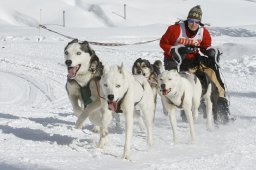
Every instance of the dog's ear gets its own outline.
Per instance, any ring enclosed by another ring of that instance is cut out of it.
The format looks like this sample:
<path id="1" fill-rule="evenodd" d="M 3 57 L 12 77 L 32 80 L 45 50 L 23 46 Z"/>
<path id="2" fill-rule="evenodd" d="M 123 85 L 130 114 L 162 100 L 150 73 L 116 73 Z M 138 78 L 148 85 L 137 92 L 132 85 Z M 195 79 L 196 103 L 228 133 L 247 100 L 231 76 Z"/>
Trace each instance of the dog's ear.
<path id="1" fill-rule="evenodd" d="M 103 74 L 107 74 L 105 73 L 109 72 L 110 68 L 109 65 L 106 64 L 104 65 Z"/>
<path id="2" fill-rule="evenodd" d="M 144 62 L 149 68 L 151 64 L 150 61 L 145 59 Z"/>
<path id="3" fill-rule="evenodd" d="M 78 39 L 74 39 L 70 42 L 69 43 L 69 44 L 74 43 L 78 43 Z"/>
<path id="4" fill-rule="evenodd" d="M 82 41 L 81 44 L 86 45 L 88 45 L 89 47 L 89 45 L 88 41 Z"/>
<path id="5" fill-rule="evenodd" d="M 162 62 L 160 60 L 156 60 L 153 64 L 153 69 L 154 71 L 157 75 L 161 73 L 163 70 Z"/>
<path id="6" fill-rule="evenodd" d="M 161 60 L 157 60 L 154 62 L 154 66 L 155 64 L 158 68 L 160 72 L 160 73 L 164 71 L 164 69 L 163 64 Z"/>
<path id="7" fill-rule="evenodd" d="M 78 43 L 78 39 L 74 39 L 68 43 L 64 49 L 65 52 L 66 50 L 70 44 L 77 43 Z"/>
<path id="8" fill-rule="evenodd" d="M 153 64 L 154 65 L 160 68 L 162 65 L 162 61 L 160 60 L 155 60 Z"/>
<path id="9" fill-rule="evenodd" d="M 141 62 L 142 60 L 143 59 L 139 58 L 134 62 L 136 63 L 137 62 Z"/>
<path id="10" fill-rule="evenodd" d="M 138 60 L 136 60 L 133 65 L 132 70 L 132 74 L 135 74 L 136 62 Z"/>
<path id="11" fill-rule="evenodd" d="M 81 46 L 81 50 L 85 52 L 87 52 L 91 55 L 89 56 L 96 56 L 95 52 L 90 46 L 88 42 L 89 41 L 83 41 L 81 44 L 80 42 Z"/>
<path id="12" fill-rule="evenodd" d="M 124 74 L 123 61 L 119 67 L 118 65 L 118 69 L 121 74 Z"/>
<path id="13" fill-rule="evenodd" d="M 144 62 L 149 69 L 150 69 L 151 73 L 154 72 L 154 69 L 152 64 L 151 64 L 149 60 L 144 60 Z"/>
<path id="14" fill-rule="evenodd" d="M 173 73 L 175 74 L 173 75 L 178 75 L 178 73 L 177 69 L 173 69 L 168 72 Z"/>
<path id="15" fill-rule="evenodd" d="M 96 55 L 95 51 L 90 48 L 91 53 L 89 54 L 92 56 L 96 56 L 98 58 Z"/>

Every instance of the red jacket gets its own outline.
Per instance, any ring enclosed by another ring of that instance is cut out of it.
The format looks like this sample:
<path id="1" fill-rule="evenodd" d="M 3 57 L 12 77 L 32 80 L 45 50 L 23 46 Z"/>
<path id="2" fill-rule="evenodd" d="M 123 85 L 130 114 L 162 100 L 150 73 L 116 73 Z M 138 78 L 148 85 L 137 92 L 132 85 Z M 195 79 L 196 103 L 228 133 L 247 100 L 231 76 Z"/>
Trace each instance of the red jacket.
<path id="1" fill-rule="evenodd" d="M 179 24 L 175 24 L 168 27 L 167 31 L 165 33 L 162 37 L 160 41 L 160 46 L 164 51 L 164 56 L 167 58 L 171 58 L 170 54 L 169 54 L 171 47 L 175 44 L 177 39 L 179 38 L 180 32 L 181 29 Z M 208 30 L 204 27 L 203 26 L 204 31 L 203 32 L 203 36 L 202 41 L 200 45 L 201 46 L 205 48 L 205 49 L 211 46 L 211 36 Z M 195 53 L 191 54 L 187 54 L 186 57 L 192 59 L 197 54 Z M 186 28 L 186 33 L 187 37 L 192 38 L 195 36 L 191 36 L 187 30 Z M 205 50 L 201 49 L 201 53 L 202 51 L 204 53 Z"/>

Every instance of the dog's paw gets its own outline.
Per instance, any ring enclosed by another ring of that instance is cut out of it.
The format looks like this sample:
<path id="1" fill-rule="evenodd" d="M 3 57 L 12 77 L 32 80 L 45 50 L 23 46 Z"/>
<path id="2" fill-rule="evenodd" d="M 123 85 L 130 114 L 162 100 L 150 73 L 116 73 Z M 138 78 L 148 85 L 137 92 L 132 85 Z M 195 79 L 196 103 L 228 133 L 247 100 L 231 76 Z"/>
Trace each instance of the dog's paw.
<path id="1" fill-rule="evenodd" d="M 195 138 L 191 139 L 191 142 L 190 142 L 192 145 L 197 143 L 197 139 L 194 137 Z"/>
<path id="2" fill-rule="evenodd" d="M 122 159 L 129 160 L 131 159 L 129 157 L 128 154 L 125 153 L 122 155 Z"/>
<path id="3" fill-rule="evenodd" d="M 211 128 L 207 128 L 207 129 L 208 132 L 212 132 L 214 130 Z"/>
<path id="4" fill-rule="evenodd" d="M 83 125 L 81 122 L 77 121 L 75 125 L 75 128 L 78 129 L 82 129 Z"/>
<path id="5" fill-rule="evenodd" d="M 214 128 L 218 128 L 216 129 L 220 128 L 219 123 L 215 123 L 214 126 Z"/>
<path id="6" fill-rule="evenodd" d="M 209 126 L 208 124 L 206 130 L 210 132 L 212 132 L 214 127 L 213 126 L 211 123 Z"/>
<path id="7" fill-rule="evenodd" d="M 139 123 L 139 126 L 140 132 L 145 132 L 145 125 L 141 123 Z"/>
<path id="8" fill-rule="evenodd" d="M 96 145 L 96 148 L 102 149 L 104 145 L 101 141 Z"/>
<path id="9" fill-rule="evenodd" d="M 101 132 L 100 131 L 100 127 L 96 126 L 94 126 L 92 130 L 92 132 L 97 133 Z"/>
<path id="10" fill-rule="evenodd" d="M 171 142 L 171 145 L 177 145 L 178 144 L 177 140 L 173 140 L 173 142 Z"/>
<path id="11" fill-rule="evenodd" d="M 198 115 L 193 115 L 193 119 L 194 123 L 198 123 Z"/>
<path id="12" fill-rule="evenodd" d="M 149 151 L 152 151 L 153 149 L 153 142 L 149 142 L 151 143 L 148 143 L 147 147 Z"/>
<path id="13" fill-rule="evenodd" d="M 101 148 L 102 149 L 106 144 L 108 140 L 107 133 L 102 136 L 100 136 L 100 139 L 96 146 L 97 148 Z"/>

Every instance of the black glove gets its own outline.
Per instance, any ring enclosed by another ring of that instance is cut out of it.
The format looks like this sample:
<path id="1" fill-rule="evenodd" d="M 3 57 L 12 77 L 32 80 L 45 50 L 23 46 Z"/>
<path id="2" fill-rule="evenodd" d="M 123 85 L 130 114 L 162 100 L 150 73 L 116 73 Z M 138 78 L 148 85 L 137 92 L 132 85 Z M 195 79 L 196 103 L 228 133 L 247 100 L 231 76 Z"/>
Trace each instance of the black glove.
<path id="1" fill-rule="evenodd" d="M 180 55 L 184 56 L 184 55 L 189 53 L 193 51 L 193 49 L 189 47 L 183 46 L 183 45 L 179 47 L 178 46 L 178 51 Z"/>
<path id="2" fill-rule="evenodd" d="M 216 48 L 215 48 L 210 47 L 206 49 L 205 55 L 207 55 L 209 60 L 209 61 L 213 62 L 218 65 L 219 64 L 220 56 L 221 55 L 220 51 Z"/>
<path id="3" fill-rule="evenodd" d="M 193 51 L 195 49 L 192 49 L 183 45 L 176 45 L 178 46 L 173 46 L 171 49 L 170 53 L 173 59 L 176 63 L 181 63 L 181 62 L 185 57 L 185 55 Z"/>

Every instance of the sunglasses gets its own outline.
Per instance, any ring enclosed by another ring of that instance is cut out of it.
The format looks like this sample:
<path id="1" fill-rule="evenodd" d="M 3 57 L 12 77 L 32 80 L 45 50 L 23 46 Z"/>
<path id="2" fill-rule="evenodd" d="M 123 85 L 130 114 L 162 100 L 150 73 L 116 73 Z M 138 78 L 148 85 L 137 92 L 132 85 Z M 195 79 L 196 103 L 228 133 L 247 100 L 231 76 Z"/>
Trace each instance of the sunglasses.
<path id="1" fill-rule="evenodd" d="M 194 23 L 199 24 L 200 22 L 200 20 L 188 18 L 188 20 L 187 18 L 188 23 Z"/>

